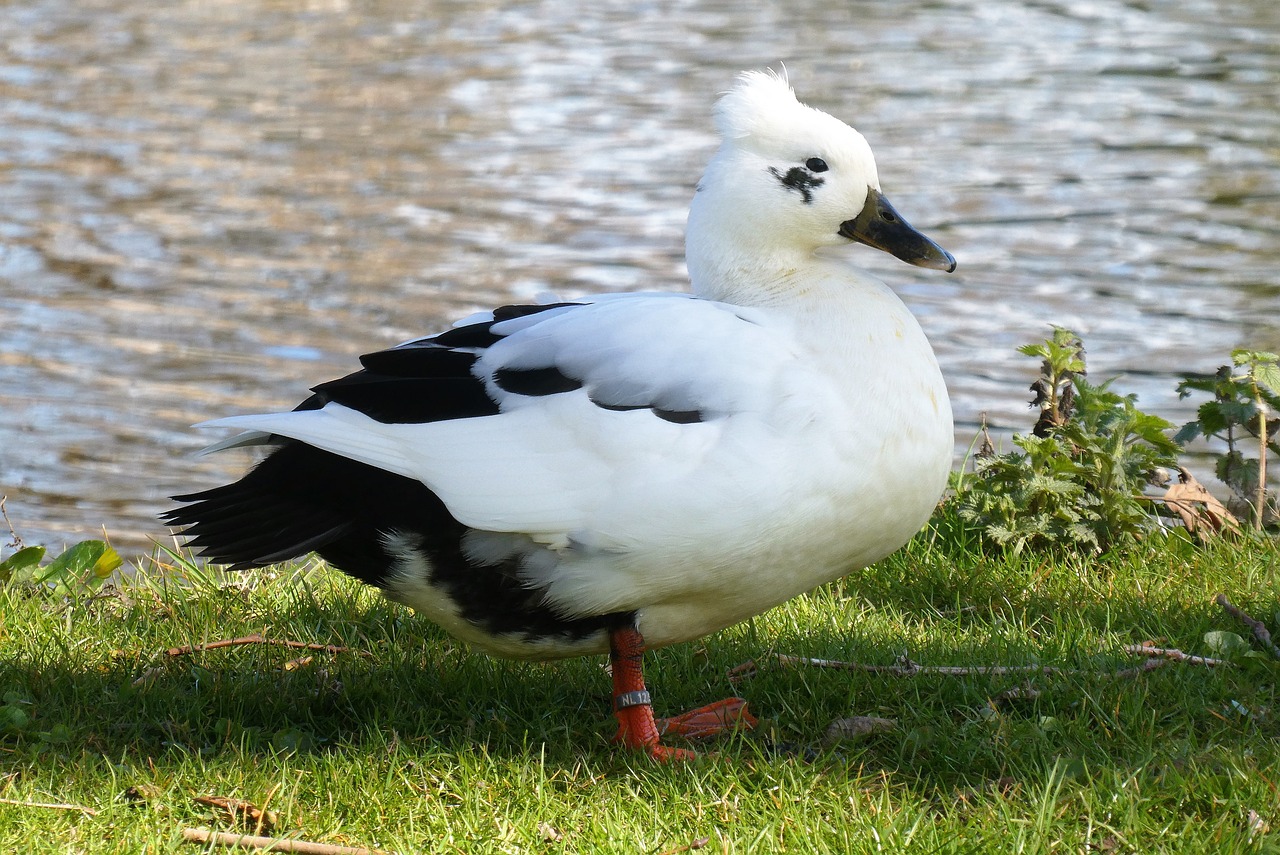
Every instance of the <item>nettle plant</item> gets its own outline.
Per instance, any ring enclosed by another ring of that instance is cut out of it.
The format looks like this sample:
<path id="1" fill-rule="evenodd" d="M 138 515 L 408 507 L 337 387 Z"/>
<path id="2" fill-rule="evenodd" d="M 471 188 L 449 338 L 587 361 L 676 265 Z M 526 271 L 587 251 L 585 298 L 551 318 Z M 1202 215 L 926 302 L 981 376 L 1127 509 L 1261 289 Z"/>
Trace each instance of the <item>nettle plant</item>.
<path id="1" fill-rule="evenodd" d="M 1267 484 L 1268 453 L 1280 457 L 1280 356 L 1274 353 L 1239 349 L 1232 352 L 1232 365 L 1220 367 L 1214 375 L 1188 375 L 1176 388 L 1183 399 L 1195 392 L 1208 393 L 1214 397 L 1197 408 L 1197 419 L 1187 423 L 1176 433 L 1175 440 L 1184 443 L 1201 437 L 1225 444 L 1226 452 L 1217 456 L 1216 475 L 1250 506 L 1254 528 L 1259 529 L 1277 517 L 1276 497 Z"/>
<path id="2" fill-rule="evenodd" d="M 960 519 L 976 529 L 985 541 L 1020 552 L 1025 549 L 1099 553 L 1138 539 L 1151 529 L 1154 521 L 1153 496 L 1144 495 L 1145 488 L 1163 477 L 1162 467 L 1174 467 L 1179 446 L 1166 433 L 1174 427 L 1165 420 L 1137 409 L 1135 396 L 1111 391 L 1114 378 L 1096 386 L 1086 379 L 1085 353 L 1078 335 L 1057 326 L 1048 340 L 1019 348 L 1020 353 L 1041 359 L 1041 375 L 1031 387 L 1041 413 L 1031 435 L 1015 435 L 1011 441 L 1019 450 L 997 455 L 987 442 L 975 457 L 975 472 L 970 476 L 962 471 L 953 475 L 954 500 Z"/>

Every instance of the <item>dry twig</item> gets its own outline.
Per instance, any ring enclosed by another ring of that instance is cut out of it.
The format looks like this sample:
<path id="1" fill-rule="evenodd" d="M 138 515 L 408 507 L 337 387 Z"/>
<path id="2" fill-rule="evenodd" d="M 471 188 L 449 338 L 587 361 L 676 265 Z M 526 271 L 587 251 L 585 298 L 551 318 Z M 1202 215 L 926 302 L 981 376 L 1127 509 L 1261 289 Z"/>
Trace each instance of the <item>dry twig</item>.
<path id="1" fill-rule="evenodd" d="M 22 549 L 24 546 L 23 540 L 18 534 L 8 516 L 5 506 L 7 499 L 7 495 L 0 496 L 0 513 L 10 532 L 11 542 L 9 545 L 17 549 Z"/>
<path id="2" fill-rule="evenodd" d="M 0 803 L 24 807 L 48 809 L 72 811 L 80 812 L 90 816 L 96 816 L 99 812 L 92 808 L 74 804 L 58 803 L 31 802 L 6 798 L 0 798 Z"/>
<path id="3" fill-rule="evenodd" d="M 284 838 L 276 838 L 214 831 L 206 828 L 182 828 L 183 841 L 204 844 L 211 843 L 222 846 L 257 849 L 274 852 L 302 853 L 302 855 L 388 855 L 384 851 L 362 847 L 354 847 Z"/>
<path id="4" fill-rule="evenodd" d="M 893 665 L 875 665 L 773 653 L 769 658 L 785 666 L 803 666 L 888 674 L 894 676 L 913 676 L 919 674 L 931 674 L 953 676 L 1020 674 L 1030 673 L 1055 674 L 1070 672 L 1051 666 L 1032 665 L 1012 666 L 930 666 L 922 665 L 904 657 Z M 758 671 L 759 663 L 755 660 L 750 660 L 728 671 L 730 680 L 734 682 L 753 676 Z"/>
<path id="5" fill-rule="evenodd" d="M 262 644 L 317 651 L 335 654 L 347 652 L 353 652 L 363 656 L 371 656 L 368 652 L 344 646 L 311 643 L 282 639 L 269 639 L 257 633 L 241 637 L 171 648 L 164 652 L 169 656 L 177 656 L 238 645 Z"/>
<path id="6" fill-rule="evenodd" d="M 919 664 L 905 657 L 891 665 L 874 665 L 773 653 L 767 658 L 789 667 L 804 666 L 885 674 L 904 677 L 923 675 L 959 676 L 1029 674 L 1056 675 L 1104 675 L 1107 673 L 1089 669 L 1062 668 L 1054 666 L 1036 665 L 931 666 Z M 1141 645 L 1129 645 L 1123 648 L 1125 653 L 1150 657 L 1150 661 L 1140 666 L 1121 669 L 1110 673 L 1112 677 L 1126 678 L 1154 670 L 1169 661 L 1178 661 L 1209 666 L 1232 666 L 1229 661 L 1191 655 L 1175 649 L 1157 647 L 1149 643 Z M 757 660 L 749 660 L 728 670 L 729 680 L 735 683 L 755 675 L 761 666 Z"/>
<path id="7" fill-rule="evenodd" d="M 1208 666 L 1230 666 L 1234 664 L 1226 660 L 1189 654 L 1175 648 L 1163 648 L 1147 643 L 1140 645 L 1127 645 L 1123 648 L 1125 652 L 1131 654 Z"/>
<path id="8" fill-rule="evenodd" d="M 1266 626 L 1231 603 L 1224 594 L 1220 593 L 1215 599 L 1216 603 L 1234 617 L 1249 626 L 1258 642 L 1276 658 L 1280 660 L 1280 649 L 1273 640 Z"/>

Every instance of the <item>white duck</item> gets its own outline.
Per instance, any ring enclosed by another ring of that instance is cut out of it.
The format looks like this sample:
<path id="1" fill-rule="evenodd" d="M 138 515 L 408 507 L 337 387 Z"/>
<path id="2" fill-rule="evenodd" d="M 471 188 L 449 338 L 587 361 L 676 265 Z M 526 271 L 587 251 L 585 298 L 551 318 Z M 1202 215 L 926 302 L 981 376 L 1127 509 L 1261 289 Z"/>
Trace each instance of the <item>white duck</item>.
<path id="1" fill-rule="evenodd" d="M 243 568 L 271 564 L 313 551 L 480 648 L 499 656 L 538 659 L 611 652 L 620 742 L 664 759 L 689 753 L 662 747 L 640 668 L 641 652 L 716 632 L 899 549 L 925 523 L 943 490 L 951 462 L 953 434 L 947 391 L 932 350 L 916 320 L 888 287 L 832 250 L 860 241 L 920 266 L 953 271 L 955 259 L 906 223 L 882 197 L 872 152 L 861 135 L 837 119 L 799 103 L 786 82 L 770 72 L 747 72 L 714 111 L 722 142 L 697 189 L 688 221 L 687 257 L 694 295 L 620 294 L 549 305 L 503 307 L 433 336 L 363 357 L 363 370 L 314 388 L 314 395 L 292 412 L 225 418 L 208 424 L 249 430 L 209 449 L 268 443 L 275 451 L 237 483 L 176 499 L 191 504 L 166 514 L 210 560 Z M 752 719 L 737 701 L 707 707 L 712 722 L 749 725 Z M 698 729 L 709 717 L 690 714 L 674 723 Z"/>

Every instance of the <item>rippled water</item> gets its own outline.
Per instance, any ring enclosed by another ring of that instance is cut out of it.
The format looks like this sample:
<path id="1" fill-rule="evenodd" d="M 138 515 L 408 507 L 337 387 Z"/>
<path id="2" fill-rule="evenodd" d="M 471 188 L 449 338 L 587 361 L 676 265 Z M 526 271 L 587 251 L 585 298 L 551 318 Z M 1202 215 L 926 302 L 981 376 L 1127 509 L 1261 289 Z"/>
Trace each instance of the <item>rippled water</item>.
<path id="1" fill-rule="evenodd" d="M 573 3 L 567 2 L 192 2 L 169 4 L 35 0 L 0 7 L 0 492 L 25 539 L 57 545 L 107 529 L 117 546 L 137 551 L 168 534 L 153 518 L 170 494 L 214 485 L 241 472 L 243 457 L 188 458 L 206 440 L 187 425 L 209 417 L 293 405 L 309 385 L 349 371 L 357 355 L 439 327 L 462 312 L 535 293 L 682 287 L 682 225 L 693 186 L 714 146 L 707 109 L 737 70 L 784 61 L 802 98 L 856 124 L 876 149 L 883 186 L 900 211 L 954 252 L 961 268 L 948 278 L 855 248 L 918 312 L 949 375 L 962 445 L 985 410 L 997 425 L 1026 426 L 1022 397 L 1035 367 L 1012 350 L 1062 323 L 1085 334 L 1095 377 L 1124 371 L 1144 406 L 1179 421 L 1191 411 L 1172 391 L 1182 371 L 1212 371 L 1236 345 L 1280 350 L 1280 5 L 1271 0 L 793 2 L 755 10 L 734 2 Z"/>

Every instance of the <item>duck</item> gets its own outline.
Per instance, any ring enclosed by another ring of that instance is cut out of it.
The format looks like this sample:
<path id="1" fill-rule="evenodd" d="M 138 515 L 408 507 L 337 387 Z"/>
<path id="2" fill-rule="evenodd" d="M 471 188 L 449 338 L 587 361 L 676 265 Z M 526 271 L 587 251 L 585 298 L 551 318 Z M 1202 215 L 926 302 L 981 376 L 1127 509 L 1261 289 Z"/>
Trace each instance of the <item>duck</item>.
<path id="1" fill-rule="evenodd" d="M 851 245 L 863 244 L 916 266 L 952 272 L 955 257 L 909 224 L 883 195 L 871 147 L 849 124 L 800 102 L 785 77 L 766 69 L 741 73 L 713 107 L 719 144 L 693 194 L 685 233 L 689 291 L 624 293 L 506 305 L 461 320 L 446 330 L 361 357 L 358 371 L 320 384 L 291 412 L 225 416 L 200 426 L 239 430 L 205 452 L 264 445 L 268 454 L 236 482 L 173 498 L 181 505 L 162 516 L 203 559 L 237 570 L 267 566 L 313 553 L 487 654 L 528 661 L 608 654 L 618 743 L 662 762 L 697 755 L 662 742 L 670 734 L 703 735 L 756 723 L 743 700 L 733 697 L 670 719 L 656 719 L 642 670 L 644 652 L 703 637 L 865 567 L 900 548 L 925 525 L 945 487 L 953 455 L 952 415 L 942 372 L 920 324 L 886 283 L 857 266 Z"/>

